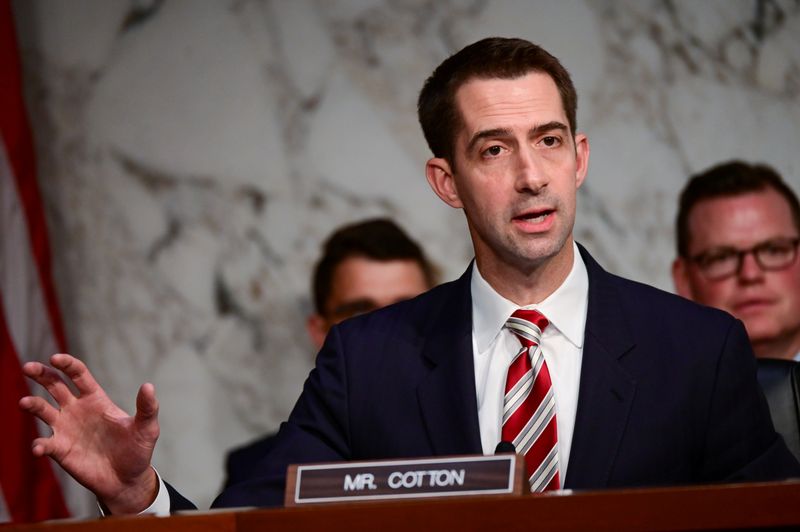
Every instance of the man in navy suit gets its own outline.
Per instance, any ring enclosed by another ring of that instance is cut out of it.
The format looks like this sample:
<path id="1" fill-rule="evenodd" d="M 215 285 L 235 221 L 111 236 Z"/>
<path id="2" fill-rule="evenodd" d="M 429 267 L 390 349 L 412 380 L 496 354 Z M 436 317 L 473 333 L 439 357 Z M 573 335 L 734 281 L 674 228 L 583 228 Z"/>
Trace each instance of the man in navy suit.
<path id="1" fill-rule="evenodd" d="M 800 467 L 775 432 L 755 377 L 755 361 L 742 325 L 728 315 L 605 272 L 572 238 L 577 192 L 588 172 L 589 144 L 585 135 L 576 131 L 576 94 L 569 75 L 554 56 L 525 40 L 490 38 L 474 43 L 443 62 L 425 83 L 418 104 L 420 122 L 434 157 L 426 163 L 426 176 L 434 192 L 449 206 L 464 210 L 476 257 L 460 280 L 440 286 L 416 298 L 333 326 L 289 420 L 283 424 L 270 454 L 253 463 L 252 478 L 223 492 L 214 505 L 227 506 L 279 504 L 287 463 L 492 452 L 506 431 L 508 367 L 525 351 L 536 359 L 537 378 L 547 366 L 548 432 L 556 424 L 547 459 L 557 474 L 556 486 L 575 489 L 774 479 L 800 475 Z M 186 504 L 174 491 L 163 488 L 149 461 L 158 431 L 156 398 L 151 384 L 139 390 L 136 417 L 128 418 L 108 400 L 80 361 L 58 354 L 51 362 L 74 381 L 83 395 L 75 399 L 53 370 L 37 364 L 25 365 L 27 375 L 46 385 L 61 406 L 60 412 L 33 397 L 24 398 L 20 404 L 54 427 L 56 436 L 37 440 L 33 453 L 50 455 L 92 490 L 114 514 Z M 537 347 L 523 347 L 507 321 L 519 308 L 536 310 L 548 320 L 537 322 Z M 92 441 L 69 430 L 79 423 L 89 424 L 95 436 Z"/>

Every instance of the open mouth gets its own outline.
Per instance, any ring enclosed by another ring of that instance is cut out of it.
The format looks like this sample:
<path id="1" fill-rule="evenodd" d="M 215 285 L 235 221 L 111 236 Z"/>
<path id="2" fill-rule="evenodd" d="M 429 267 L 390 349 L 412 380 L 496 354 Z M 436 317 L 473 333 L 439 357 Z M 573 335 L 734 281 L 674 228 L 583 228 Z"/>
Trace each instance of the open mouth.
<path id="1" fill-rule="evenodd" d="M 514 220 L 518 221 L 522 221 L 534 224 L 544 222 L 551 213 L 555 212 L 551 209 L 547 209 L 545 210 L 541 210 L 528 212 L 514 217 Z"/>

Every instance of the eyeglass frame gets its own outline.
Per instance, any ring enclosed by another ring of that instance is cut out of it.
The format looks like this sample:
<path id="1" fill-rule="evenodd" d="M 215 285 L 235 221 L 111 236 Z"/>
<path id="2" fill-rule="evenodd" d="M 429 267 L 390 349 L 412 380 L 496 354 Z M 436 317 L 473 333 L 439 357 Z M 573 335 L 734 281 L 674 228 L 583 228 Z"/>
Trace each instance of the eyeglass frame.
<path id="1" fill-rule="evenodd" d="M 762 271 L 780 271 L 788 268 L 797 261 L 798 253 L 798 246 L 800 246 L 800 236 L 794 237 L 778 237 L 763 241 L 746 249 L 738 249 L 733 247 L 725 246 L 710 249 L 686 258 L 687 260 L 696 265 L 704 276 L 711 281 L 719 281 L 731 277 L 740 273 L 744 260 L 745 256 L 752 254 L 757 264 Z M 735 267 L 731 271 L 721 275 L 709 275 L 708 271 L 701 263 L 713 253 L 718 254 L 722 252 L 729 252 L 736 258 Z M 760 256 L 760 253 L 777 244 L 787 244 L 791 249 L 791 259 L 779 266 L 768 266 L 764 264 L 763 260 Z"/>

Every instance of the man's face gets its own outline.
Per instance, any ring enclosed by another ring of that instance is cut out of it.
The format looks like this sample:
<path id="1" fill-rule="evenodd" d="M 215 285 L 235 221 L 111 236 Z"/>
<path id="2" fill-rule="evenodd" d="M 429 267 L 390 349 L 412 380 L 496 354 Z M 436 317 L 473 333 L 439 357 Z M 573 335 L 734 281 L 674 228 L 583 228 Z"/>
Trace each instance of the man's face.
<path id="1" fill-rule="evenodd" d="M 331 292 L 326 303 L 325 316 L 315 314 L 309 318 L 308 331 L 315 345 L 320 348 L 326 335 L 331 326 L 353 316 L 371 311 L 418 295 L 430 288 L 420 265 L 415 260 L 398 260 L 378 261 L 363 257 L 354 256 L 346 259 L 337 265 L 334 271 L 331 286 Z"/>
<path id="2" fill-rule="evenodd" d="M 442 159 L 432 159 L 428 164 L 428 180 L 438 195 L 451 206 L 464 208 L 479 266 L 484 276 L 486 271 L 507 272 L 509 267 L 522 272 L 530 271 L 544 262 L 569 261 L 567 268 L 571 267 L 572 250 L 571 245 L 576 206 L 576 192 L 585 176 L 589 152 L 588 142 L 583 134 L 573 138 L 557 87 L 547 74 L 532 73 L 516 79 L 473 79 L 457 90 L 456 99 L 463 125 L 456 138 L 453 167 Z"/>
<path id="3" fill-rule="evenodd" d="M 724 279 L 710 280 L 695 262 L 679 257 L 673 265 L 673 278 L 679 294 L 703 304 L 723 309 L 743 321 L 757 354 L 762 355 L 758 344 L 784 338 L 790 343 L 792 338 L 800 338 L 800 263 L 797 259 L 786 268 L 776 271 L 764 271 L 751 253 L 744 256 L 738 272 Z M 729 197 L 721 197 L 702 201 L 695 205 L 688 218 L 689 240 L 688 257 L 726 248 L 746 251 L 765 242 L 798 237 L 789 205 L 781 195 L 771 189 Z"/>

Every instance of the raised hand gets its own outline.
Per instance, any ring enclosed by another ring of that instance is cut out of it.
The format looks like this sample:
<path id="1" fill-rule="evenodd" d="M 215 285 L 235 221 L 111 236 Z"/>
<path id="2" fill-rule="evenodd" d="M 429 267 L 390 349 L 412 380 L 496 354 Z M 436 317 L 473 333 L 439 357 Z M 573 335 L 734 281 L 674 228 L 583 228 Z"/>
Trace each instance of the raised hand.
<path id="1" fill-rule="evenodd" d="M 114 514 L 138 513 L 147 508 L 155 498 L 158 488 L 158 481 L 150 462 L 159 431 L 157 415 L 158 407 L 154 386 L 148 382 L 140 387 L 136 402 L 136 414 L 132 417 L 113 403 L 81 361 L 67 354 L 56 354 L 51 357 L 52 368 L 37 362 L 26 363 L 23 368 L 25 375 L 43 386 L 57 403 L 58 409 L 40 397 L 28 396 L 21 399 L 18 405 L 49 425 L 53 432 L 52 436 L 37 438 L 33 443 L 33 453 L 37 456 L 48 455 L 80 483 L 93 492 L 104 505 Z M 60 370 L 75 386 L 78 392 L 77 397 L 55 369 Z"/>

